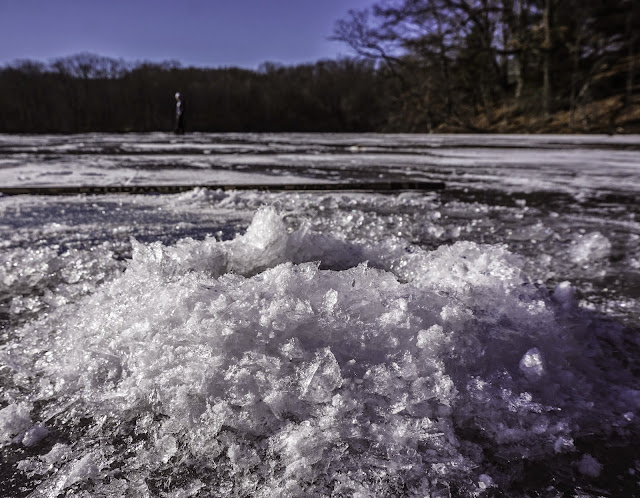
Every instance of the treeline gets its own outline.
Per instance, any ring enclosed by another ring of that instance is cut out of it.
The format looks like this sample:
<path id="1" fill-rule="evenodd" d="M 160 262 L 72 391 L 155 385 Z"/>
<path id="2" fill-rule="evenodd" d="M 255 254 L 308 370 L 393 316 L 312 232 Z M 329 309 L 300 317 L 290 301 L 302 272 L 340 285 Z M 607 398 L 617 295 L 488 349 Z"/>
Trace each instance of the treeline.
<path id="1" fill-rule="evenodd" d="M 349 44 L 359 57 L 292 66 L 265 63 L 258 71 L 233 68 L 185 68 L 174 62 L 136 64 L 85 53 L 49 62 L 19 61 L 0 69 L 0 132 L 36 132 L 137 131 L 172 130 L 174 115 L 174 92 L 179 91 L 186 97 L 186 131 L 331 131 L 335 132 L 396 131 L 419 132 L 442 131 L 640 131 L 640 100 L 638 92 L 640 0 L 381 0 L 366 11 L 351 11 L 348 17 L 336 23 L 333 38 Z"/>
<path id="2" fill-rule="evenodd" d="M 388 120 L 396 126 L 416 130 L 436 130 L 442 127 L 477 130 L 507 130 L 515 128 L 521 131 L 553 129 L 554 123 L 564 130 L 602 131 L 624 121 L 640 131 L 640 103 L 637 97 L 640 35 L 640 0 L 380 0 L 370 10 L 351 11 L 348 18 L 337 23 L 334 37 L 347 43 L 359 54 L 368 59 L 380 61 L 398 77 L 401 88 Z"/>
<path id="3" fill-rule="evenodd" d="M 176 62 L 130 64 L 123 61 L 86 53 L 58 59 L 49 64 L 30 61 L 19 61 L 0 70 L 0 132 L 51 132 L 68 133 L 98 131 L 116 132 L 170 130 L 174 127 L 175 92 L 179 91 L 185 97 L 187 131 L 260 131 L 267 132 L 290 131 L 336 131 L 341 132 L 372 131 L 384 128 L 387 113 L 385 95 L 393 91 L 393 82 L 377 69 L 373 61 L 349 59 L 320 61 L 316 63 L 289 67 L 266 63 L 257 71 L 234 68 L 207 69 L 190 67 L 184 69 Z"/>

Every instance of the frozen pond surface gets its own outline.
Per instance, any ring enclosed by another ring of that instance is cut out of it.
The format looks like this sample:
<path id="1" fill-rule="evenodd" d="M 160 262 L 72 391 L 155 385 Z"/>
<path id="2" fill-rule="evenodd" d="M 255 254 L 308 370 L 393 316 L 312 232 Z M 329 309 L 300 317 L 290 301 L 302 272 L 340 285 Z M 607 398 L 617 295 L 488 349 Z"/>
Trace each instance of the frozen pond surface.
<path id="1" fill-rule="evenodd" d="M 134 135 L 0 136 L 0 186 L 268 183 L 382 180 L 443 180 L 448 189 L 427 193 L 305 193 L 227 192 L 200 189 L 177 195 L 28 196 L 0 197 L 0 440 L 1 496 L 640 496 L 640 338 L 640 137 L 571 136 L 261 135 Z"/>

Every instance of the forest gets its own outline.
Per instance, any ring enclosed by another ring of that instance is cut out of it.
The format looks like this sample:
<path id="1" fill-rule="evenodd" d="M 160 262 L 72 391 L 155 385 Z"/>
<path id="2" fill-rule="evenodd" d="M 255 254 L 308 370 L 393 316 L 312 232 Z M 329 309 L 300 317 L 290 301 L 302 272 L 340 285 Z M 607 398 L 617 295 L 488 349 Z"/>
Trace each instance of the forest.
<path id="1" fill-rule="evenodd" d="M 266 62 L 257 69 L 184 67 L 178 62 L 132 62 L 86 53 L 63 57 L 47 62 L 20 59 L 0 68 L 0 133 L 47 133 L 172 131 L 176 90 L 185 97 L 187 131 L 228 132 L 587 132 L 623 133 L 640 132 L 640 100 L 638 79 L 640 34 L 640 0 L 381 0 L 367 10 L 351 11 L 334 25 L 332 38 L 351 47 L 354 57 L 290 66 Z"/>

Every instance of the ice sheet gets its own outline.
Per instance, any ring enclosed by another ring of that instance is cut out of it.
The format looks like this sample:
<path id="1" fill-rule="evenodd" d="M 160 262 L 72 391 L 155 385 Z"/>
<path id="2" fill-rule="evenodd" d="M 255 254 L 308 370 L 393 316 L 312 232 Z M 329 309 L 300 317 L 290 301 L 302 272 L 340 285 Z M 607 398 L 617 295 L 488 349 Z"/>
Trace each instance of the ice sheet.
<path id="1" fill-rule="evenodd" d="M 555 191 L 577 195 L 586 193 L 620 191 L 631 193 L 640 190 L 638 167 L 639 136 L 571 136 L 527 135 L 505 136 L 440 135 L 224 134 L 193 134 L 183 138 L 157 133 L 119 135 L 99 134 L 77 135 L 70 138 L 55 136 L 0 136 L 0 185 L 13 186 L 186 184 L 277 183 L 321 180 L 328 181 L 370 178 L 417 180 L 441 180 L 456 188 L 498 188 L 512 192 Z"/>

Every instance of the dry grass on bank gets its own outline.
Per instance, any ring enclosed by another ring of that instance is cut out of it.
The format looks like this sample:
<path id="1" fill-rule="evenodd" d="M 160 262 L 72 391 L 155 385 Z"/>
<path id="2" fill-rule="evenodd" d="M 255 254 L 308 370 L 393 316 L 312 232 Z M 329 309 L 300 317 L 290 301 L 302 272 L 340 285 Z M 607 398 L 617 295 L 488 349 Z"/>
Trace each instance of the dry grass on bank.
<path id="1" fill-rule="evenodd" d="M 625 105 L 624 95 L 614 96 L 579 106 L 572 111 L 568 110 L 557 111 L 546 118 L 541 114 L 535 114 L 521 111 L 511 104 L 504 105 L 498 108 L 488 116 L 486 114 L 476 117 L 465 124 L 443 124 L 435 131 L 444 133 L 461 132 L 512 133 L 573 133 L 640 134 L 640 95 L 635 94 L 632 99 L 630 104 Z"/>

